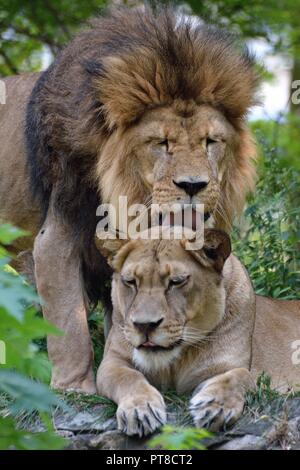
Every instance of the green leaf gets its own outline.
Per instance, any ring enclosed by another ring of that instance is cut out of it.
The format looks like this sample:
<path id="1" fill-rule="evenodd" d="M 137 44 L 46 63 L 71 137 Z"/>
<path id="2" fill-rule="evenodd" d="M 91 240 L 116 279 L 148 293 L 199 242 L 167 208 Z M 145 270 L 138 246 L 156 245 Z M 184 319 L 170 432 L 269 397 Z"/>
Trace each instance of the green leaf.
<path id="1" fill-rule="evenodd" d="M 32 411 L 36 410 L 42 412 L 50 412 L 53 406 L 64 408 L 67 406 L 52 392 L 44 384 L 36 382 L 18 373 L 7 370 L 0 370 L 0 390 L 5 393 L 9 394 L 14 400 L 13 404 L 11 405 L 10 410 L 14 414 L 20 411 Z"/>
<path id="2" fill-rule="evenodd" d="M 168 425 L 162 426 L 162 431 L 148 442 L 148 448 L 158 448 L 166 450 L 189 450 L 193 449 L 198 450 L 206 450 L 205 445 L 201 441 L 210 438 L 214 435 L 205 429 L 201 429 L 189 427 L 176 427 Z"/>
<path id="3" fill-rule="evenodd" d="M 7 450 L 11 449 L 22 450 L 58 450 L 63 448 L 67 443 L 67 441 L 56 434 L 49 426 L 45 432 L 32 433 L 26 430 L 16 429 L 15 420 L 11 417 L 6 417 L 4 418 L 0 416 L 0 450 Z"/>
<path id="4" fill-rule="evenodd" d="M 17 239 L 23 236 L 27 236 L 30 234 L 29 233 L 23 230 L 17 228 L 7 223 L 8 224 L 4 224 L 0 225 L 0 243 L 6 245 L 10 244 Z"/>

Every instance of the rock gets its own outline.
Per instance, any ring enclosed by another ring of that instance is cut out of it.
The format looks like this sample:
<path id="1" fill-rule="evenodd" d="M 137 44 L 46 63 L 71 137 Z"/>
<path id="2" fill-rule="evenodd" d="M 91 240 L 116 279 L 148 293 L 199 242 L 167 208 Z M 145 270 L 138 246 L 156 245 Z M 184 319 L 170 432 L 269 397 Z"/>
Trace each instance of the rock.
<path id="1" fill-rule="evenodd" d="M 124 450 L 128 449 L 133 450 L 139 450 L 146 449 L 146 443 L 147 439 L 140 439 L 137 437 L 130 437 L 125 435 L 119 431 L 108 431 L 98 436 L 93 438 L 89 443 L 90 448 L 96 449 L 109 450 L 117 450 L 115 449 Z"/>
<path id="2" fill-rule="evenodd" d="M 254 436 L 250 434 L 248 434 L 242 437 L 235 438 L 216 448 L 218 450 L 256 450 L 261 449 L 265 447 L 265 440 L 257 436 Z"/>
<path id="3" fill-rule="evenodd" d="M 300 398 L 287 398 L 276 398 L 276 399 L 258 409 L 248 409 L 238 422 L 232 428 L 216 434 L 212 437 L 202 442 L 210 450 L 245 450 L 278 449 L 300 449 Z M 116 418 L 108 418 L 103 405 L 97 405 L 76 413 L 55 415 L 54 420 L 55 426 L 59 434 L 64 435 L 69 441 L 68 449 L 138 450 L 147 448 L 148 438 L 129 437 L 117 430 Z M 190 426 L 191 422 L 186 409 L 177 409 L 171 408 L 168 417 L 168 422 L 173 425 Z"/>
<path id="4" fill-rule="evenodd" d="M 111 431 L 107 431 L 97 435 L 93 434 L 79 434 L 69 437 L 69 445 L 67 446 L 67 450 L 136 450 L 142 450 L 147 449 L 146 444 L 147 439 L 140 439 L 137 437 L 130 437 L 116 430 Z"/>
<path id="5" fill-rule="evenodd" d="M 280 397 L 263 407 L 255 418 L 250 412 L 246 414 L 228 431 L 224 433 L 219 433 L 216 440 L 213 438 L 208 444 L 209 448 L 224 450 L 235 449 L 251 450 L 274 449 L 296 449 L 300 447 L 300 398 L 298 397 L 289 399 Z M 223 442 L 219 442 L 223 439 Z"/>
<path id="6" fill-rule="evenodd" d="M 116 429 L 116 422 L 115 418 L 106 419 L 103 411 L 102 407 L 96 407 L 91 411 L 87 411 L 75 413 L 71 415 L 67 414 L 62 414 L 54 417 L 54 424 L 57 430 L 62 431 L 68 431 L 85 433 L 92 432 L 102 432 L 110 430 Z"/>

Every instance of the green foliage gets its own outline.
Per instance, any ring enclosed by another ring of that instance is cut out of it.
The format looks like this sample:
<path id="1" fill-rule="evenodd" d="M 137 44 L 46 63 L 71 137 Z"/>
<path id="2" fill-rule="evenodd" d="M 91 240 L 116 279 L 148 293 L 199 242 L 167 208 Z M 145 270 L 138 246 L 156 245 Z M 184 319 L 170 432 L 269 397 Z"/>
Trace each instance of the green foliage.
<path id="1" fill-rule="evenodd" d="M 53 406 L 58 407 L 64 407 L 63 403 L 51 392 L 47 386 L 32 379 L 49 381 L 50 375 L 50 365 L 45 353 L 41 353 L 34 343 L 35 339 L 43 337 L 47 334 L 58 334 L 57 330 L 36 315 L 36 311 L 31 304 L 38 300 L 36 293 L 21 277 L 7 268 L 7 264 L 10 260 L 5 246 L 26 233 L 6 224 L 0 227 L 0 313 L 1 317 L 0 330 L 0 339 L 5 346 L 6 363 L 0 365 L 0 396 L 7 397 L 6 406 L 0 408 L 0 449 L 40 449 L 61 448 L 65 441 L 55 434 L 49 417 Z M 34 412 L 38 414 L 44 428 L 42 432 L 32 433 L 19 427 L 17 418 L 19 414 L 25 412 L 30 413 Z"/>
<path id="2" fill-rule="evenodd" d="M 25 2 L 21 0 L 0 0 L 0 75 L 4 76 L 19 72 L 36 71 L 41 69 L 42 63 L 42 54 L 46 51 L 52 56 L 56 55 L 65 43 L 70 40 L 75 31 L 90 17 L 99 14 L 101 7 L 106 4 L 106 0 L 38 0 Z"/>
<path id="3" fill-rule="evenodd" d="M 198 450 L 204 450 L 206 449 L 204 445 L 201 441 L 208 438 L 212 437 L 212 434 L 208 431 L 204 429 L 200 429 L 189 427 L 185 427 L 183 428 L 166 425 L 162 427 L 162 432 L 157 435 L 151 439 L 148 443 L 148 447 L 153 448 L 159 448 L 165 450 L 189 450 L 193 449 Z"/>
<path id="4" fill-rule="evenodd" d="M 245 265 L 254 284 L 255 289 L 258 294 L 285 299 L 300 298 L 300 252 L 299 247 L 300 225 L 300 173 L 287 160 L 293 161 L 294 152 L 288 159 L 285 145 L 280 145 L 286 141 L 286 133 L 290 129 L 278 124 L 277 133 L 264 133 L 263 139 L 259 127 L 259 123 L 255 123 L 255 128 L 263 157 L 260 162 L 259 171 L 259 178 L 254 195 L 250 199 L 240 226 L 235 230 L 234 245 L 234 252 Z M 265 132 L 266 124 L 262 122 L 262 128 Z M 274 147 L 274 135 L 278 144 Z"/>
<path id="5" fill-rule="evenodd" d="M 9 370 L 0 370 L 0 390 L 11 397 L 13 400 L 9 408 L 11 412 L 15 414 L 24 410 L 31 412 L 37 410 L 41 412 L 46 412 L 50 410 L 52 406 L 60 406 L 61 403 L 57 397 L 50 391 L 46 385 L 38 382 L 34 382 L 34 387 L 32 380 L 16 372 Z"/>
<path id="6" fill-rule="evenodd" d="M 2 419 L 0 416 L 0 450 L 14 449 L 23 450 L 57 450 L 62 448 L 64 441 L 52 431 L 52 427 L 48 419 L 44 419 L 44 424 L 47 431 L 31 433 L 25 430 L 17 429 L 15 419 L 11 418 Z"/>
<path id="7" fill-rule="evenodd" d="M 59 334 L 58 330 L 36 315 L 36 311 L 32 304 L 38 301 L 38 297 L 33 288 L 27 284 L 25 280 L 10 269 L 7 268 L 7 264 L 10 260 L 4 245 L 11 244 L 17 237 L 24 236 L 24 232 L 9 225 L 9 224 L 0 225 L 0 243 L 2 247 L 0 253 L 0 313 L 1 317 L 0 330 L 0 339 L 5 341 L 6 349 L 6 364 L 1 366 L 3 368 L 16 369 L 25 374 L 44 381 L 49 381 L 50 377 L 50 365 L 47 359 L 46 354 L 39 351 L 33 340 L 44 337 L 47 334 Z"/>
<path id="8" fill-rule="evenodd" d="M 105 5 L 111 4 L 112 0 L 44 0 L 27 1 L 19 0 L 0 0 L 0 75 L 4 76 L 19 72 L 40 70 L 42 63 L 42 54 L 46 51 L 53 57 L 73 35 L 90 17 L 97 16 Z M 207 21 L 229 29 L 244 37 L 251 38 L 264 37 L 277 50 L 292 50 L 292 54 L 299 53 L 300 45 L 299 23 L 300 19 L 300 5 L 299 0 L 280 0 L 280 8 L 277 1 L 271 0 L 264 2 L 257 0 L 248 3 L 241 0 L 175 0 L 171 2 L 186 6 L 189 5 L 192 11 Z M 126 0 L 113 2 L 136 6 L 140 1 Z M 149 0 L 153 4 L 162 4 L 171 3 L 167 0 Z"/>
<path id="9" fill-rule="evenodd" d="M 7 245 L 11 243 L 15 240 L 21 237 L 26 235 L 26 232 L 22 230 L 12 226 L 8 223 L 0 225 L 0 243 L 6 245 Z M 3 245 L 1 248 L 3 249 Z"/>
<path id="10" fill-rule="evenodd" d="M 286 115 L 279 115 L 276 120 L 260 120 L 252 123 L 252 128 L 257 137 L 260 144 L 260 152 L 263 157 L 265 148 L 270 149 L 275 153 L 275 157 L 279 168 L 291 167 L 300 172 L 300 161 L 299 157 L 300 153 L 300 142 L 299 138 L 300 132 L 300 117 L 292 114 L 288 114 Z"/>
<path id="11" fill-rule="evenodd" d="M 263 371 L 258 377 L 256 385 L 257 385 L 256 389 L 252 391 L 247 392 L 246 397 L 246 406 L 249 408 L 262 409 L 271 401 L 275 399 L 280 397 L 280 393 L 271 387 L 271 377 Z"/>
<path id="12" fill-rule="evenodd" d="M 260 0 L 254 0 L 250 2 L 246 2 L 243 0 L 187 0 L 187 4 L 191 6 L 193 12 L 202 17 L 205 21 L 210 22 L 229 29 L 247 38 L 265 38 L 269 44 L 273 46 L 274 50 L 287 50 L 287 48 L 297 50 L 300 45 L 299 25 L 300 17 L 300 4 L 299 0 L 279 0 L 268 0 L 268 2 L 264 2 Z"/>

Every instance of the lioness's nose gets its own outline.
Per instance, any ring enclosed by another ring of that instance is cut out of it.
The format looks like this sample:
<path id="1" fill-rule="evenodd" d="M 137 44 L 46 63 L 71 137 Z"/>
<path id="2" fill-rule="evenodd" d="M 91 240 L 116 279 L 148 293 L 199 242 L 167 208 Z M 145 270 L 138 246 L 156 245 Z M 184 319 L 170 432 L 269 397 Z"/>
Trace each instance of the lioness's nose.
<path id="1" fill-rule="evenodd" d="M 147 334 L 153 331 L 154 330 L 162 323 L 163 319 L 164 318 L 162 318 L 155 322 L 152 322 L 142 323 L 134 321 L 133 323 L 136 329 L 142 333 Z"/>
<path id="2" fill-rule="evenodd" d="M 173 180 L 173 183 L 178 187 L 182 189 L 191 197 L 206 188 L 209 182 L 209 178 L 205 177 L 201 178 L 202 177 L 188 177 L 184 178 L 180 178 L 176 180 Z"/>

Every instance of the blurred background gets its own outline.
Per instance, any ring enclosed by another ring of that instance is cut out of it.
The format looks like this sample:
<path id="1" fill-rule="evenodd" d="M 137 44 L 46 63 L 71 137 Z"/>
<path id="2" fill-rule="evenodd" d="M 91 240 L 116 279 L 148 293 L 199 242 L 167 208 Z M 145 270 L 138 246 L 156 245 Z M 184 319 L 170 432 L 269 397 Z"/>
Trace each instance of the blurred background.
<path id="1" fill-rule="evenodd" d="M 300 0 L 253 0 L 249 3 L 242 0 L 174 0 L 183 13 L 232 31 L 255 52 L 259 69 L 263 78 L 261 90 L 261 106 L 252 110 L 249 116 L 250 125 L 258 143 L 257 183 L 255 194 L 250 196 L 242 218 L 236 221 L 233 233 L 234 251 L 247 267 L 257 293 L 283 299 L 300 299 L 300 84 Z M 51 366 L 46 356 L 45 334 L 59 334 L 56 330 L 44 321 L 36 310 L 37 296 L 33 289 L 9 267 L 10 255 L 7 250 L 11 242 L 25 233 L 4 223 L 0 229 L 0 449 L 53 449 L 65 447 L 67 442 L 57 435 L 52 424 L 53 409 L 65 409 L 65 403 L 81 411 L 92 404 L 103 403 L 103 397 L 77 398 L 73 395 L 63 395 L 63 402 L 48 389 Z M 127 0 L 0 0 L 0 77 L 27 72 L 44 70 L 76 32 L 90 18 L 101 14 L 102 9 L 111 4 L 139 7 L 143 2 Z M 88 319 L 94 345 L 96 367 L 103 354 L 102 311 L 100 304 Z M 113 417 L 115 410 L 114 404 L 105 401 Z M 155 4 L 167 3 L 162 0 Z"/>

